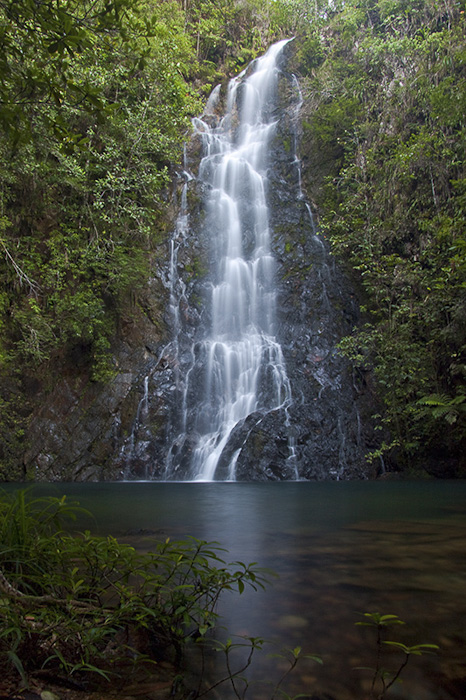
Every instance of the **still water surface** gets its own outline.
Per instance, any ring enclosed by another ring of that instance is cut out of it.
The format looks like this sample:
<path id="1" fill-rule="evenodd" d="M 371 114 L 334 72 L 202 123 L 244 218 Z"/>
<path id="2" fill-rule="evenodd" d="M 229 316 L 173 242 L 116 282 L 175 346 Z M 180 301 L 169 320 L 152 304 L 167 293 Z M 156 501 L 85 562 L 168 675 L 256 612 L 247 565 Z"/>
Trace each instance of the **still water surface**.
<path id="1" fill-rule="evenodd" d="M 280 575 L 264 592 L 226 596 L 221 611 L 230 634 L 261 636 L 274 641 L 279 647 L 301 645 L 304 651 L 322 656 L 324 665 L 304 664 L 286 690 L 338 700 L 364 700 L 369 697 L 370 673 L 354 668 L 374 664 L 375 649 L 370 629 L 354 625 L 362 611 L 393 613 L 408 623 L 392 637 L 406 644 L 435 643 L 442 648 L 437 656 L 410 659 L 402 685 L 393 688 L 388 696 L 402 700 L 464 700 L 466 693 L 466 482 L 287 482 L 268 484 L 246 483 L 127 483 L 41 484 L 34 487 L 37 494 L 66 495 L 77 500 L 95 515 L 94 532 L 117 535 L 141 547 L 148 547 L 147 531 L 171 538 L 193 537 L 218 542 L 229 551 L 224 557 L 273 568 Z M 278 678 L 282 662 L 263 657 L 253 663 L 255 678 Z M 401 659 L 396 653 L 387 657 L 385 667 L 394 668 Z M 246 697 L 271 698 L 258 687 Z M 217 697 L 228 698 L 226 689 Z"/>

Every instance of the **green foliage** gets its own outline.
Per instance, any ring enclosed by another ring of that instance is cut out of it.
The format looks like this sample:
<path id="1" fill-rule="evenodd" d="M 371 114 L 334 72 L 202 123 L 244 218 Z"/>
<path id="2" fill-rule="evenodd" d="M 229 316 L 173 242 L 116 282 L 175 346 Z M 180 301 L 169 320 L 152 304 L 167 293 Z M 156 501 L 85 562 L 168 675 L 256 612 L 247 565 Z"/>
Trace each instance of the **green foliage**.
<path id="1" fill-rule="evenodd" d="M 363 616 L 366 618 L 365 621 L 361 621 L 354 623 L 358 626 L 365 626 L 374 627 L 378 630 L 381 630 L 383 628 L 390 627 L 398 625 L 403 625 L 406 623 L 404 621 L 400 620 L 398 616 L 393 614 L 385 614 L 383 615 L 377 612 L 373 613 L 363 613 Z"/>
<path id="2" fill-rule="evenodd" d="M 94 54 L 98 40 L 112 42 L 117 36 L 120 41 L 126 41 L 126 22 L 129 12 L 135 4 L 133 0 L 111 0 L 107 2 L 92 2 L 88 0 L 59 0 L 55 2 L 36 2 L 32 0 L 3 0 L 0 5 L 0 125 L 16 141 L 30 135 L 31 123 L 37 106 L 44 103 L 60 105 L 69 98 L 91 112 L 103 109 L 103 95 L 90 83 L 77 80 L 73 68 L 73 59 L 81 54 Z M 54 125 L 59 128 L 59 120 Z"/>
<path id="3" fill-rule="evenodd" d="M 430 407 L 430 411 L 434 419 L 443 418 L 451 425 L 461 418 L 466 410 L 466 396 L 463 394 L 457 396 L 452 399 L 450 397 L 443 395 L 434 395 L 436 394 L 424 397 L 418 400 L 418 404 Z"/>
<path id="4" fill-rule="evenodd" d="M 386 406 L 385 421 L 397 446 L 398 466 L 420 465 L 430 453 L 442 454 L 444 459 L 458 460 L 466 445 L 466 424 L 462 410 L 466 362 L 466 326 L 465 322 L 466 280 L 464 211 L 465 145 L 465 16 L 458 3 L 433 4 L 408 0 L 389 2 L 372 0 L 344 6 L 329 18 L 319 41 L 309 45 L 310 56 L 301 56 L 306 91 L 310 94 L 305 121 L 304 153 L 328 177 L 309 185 L 323 213 L 321 225 L 335 252 L 345 263 L 362 288 L 366 325 L 342 343 L 341 350 L 364 368 L 373 369 Z M 443 397 L 437 406 L 424 400 L 431 395 Z"/>
<path id="5" fill-rule="evenodd" d="M 194 644 L 203 655 L 212 650 L 225 658 L 225 676 L 213 681 L 206 679 L 201 667 L 197 680 L 197 698 L 207 695 L 227 682 L 238 698 L 244 698 L 250 684 L 242 674 L 250 666 L 255 652 L 263 648 L 265 641 L 254 636 L 221 642 L 210 635 L 218 623 L 217 604 L 221 595 L 228 590 L 242 594 L 246 588 L 263 588 L 269 573 L 254 564 L 225 563 L 220 545 L 190 538 L 184 541 L 151 541 L 152 550 L 143 554 L 111 537 L 96 537 L 89 532 L 73 533 L 71 527 L 77 519 L 90 516 L 79 504 L 64 497 L 33 497 L 32 492 L 20 490 L 13 495 L 0 496 L 0 668 L 4 674 L 18 674 L 27 687 L 37 672 L 45 670 L 67 680 L 117 682 L 138 669 L 156 673 L 159 660 L 175 659 L 177 666 L 187 644 Z M 305 654 L 297 647 L 277 655 L 288 662 L 289 668 L 273 686 L 272 697 L 289 697 L 282 688 L 285 679 L 298 663 L 306 659 L 322 664 L 319 657 Z M 235 669 L 236 653 L 247 651 L 246 659 Z"/>
<path id="6" fill-rule="evenodd" d="M 288 663 L 288 667 L 276 684 L 273 692 L 271 698 L 273 700 L 277 697 L 282 697 L 286 700 L 297 700 L 297 698 L 310 697 L 308 694 L 299 694 L 292 697 L 283 690 L 282 686 L 286 678 L 293 672 L 297 665 L 305 659 L 311 660 L 311 661 L 320 665 L 324 662 L 322 660 L 319 656 L 312 654 L 303 654 L 300 645 L 292 649 L 285 649 L 279 654 L 274 655 L 276 658 L 283 659 Z"/>
<path id="7" fill-rule="evenodd" d="M 255 565 L 238 562 L 227 565 L 220 555 L 223 550 L 216 544 L 191 539 L 183 542 L 153 542 L 154 550 L 143 555 L 112 537 L 95 537 L 88 532 L 74 535 L 62 528 L 82 511 L 64 498 L 30 498 L 22 490 L 13 497 L 4 496 L 0 501 L 0 666 L 5 672 L 13 667 L 25 681 L 38 670 L 44 668 L 67 677 L 79 677 L 95 674 L 107 680 L 128 670 L 120 665 L 131 659 L 133 666 L 174 653 L 179 658 L 187 641 L 205 636 L 217 621 L 216 605 L 223 591 L 242 592 L 246 585 L 255 589 L 264 585 L 264 572 Z"/>
<path id="8" fill-rule="evenodd" d="M 263 3 L 253 0 L 243 2 L 224 0 L 183 0 L 182 4 L 185 14 L 186 29 L 192 38 L 199 67 L 198 74 L 204 84 L 200 86 L 203 93 L 207 96 L 214 84 L 222 81 L 226 75 L 237 73 L 269 45 L 271 39 L 270 24 L 267 10 Z"/>
<path id="9" fill-rule="evenodd" d="M 375 700 L 383 700 L 391 687 L 398 681 L 401 674 L 406 667 L 411 656 L 420 656 L 427 654 L 435 653 L 439 648 L 437 644 L 424 643 L 408 646 L 403 643 L 382 638 L 387 629 L 396 626 L 405 624 L 397 615 L 376 613 L 364 613 L 365 620 L 354 624 L 361 626 L 368 626 L 374 628 L 377 634 L 376 645 L 376 664 L 375 668 L 367 668 L 365 667 L 361 670 L 369 670 L 372 674 L 371 697 Z M 402 652 L 403 656 L 402 660 L 398 666 L 392 671 L 386 670 L 382 665 L 383 652 L 386 647 Z"/>
<path id="10" fill-rule="evenodd" d="M 56 360 L 77 364 L 96 381 L 106 381 L 114 375 L 111 348 L 121 317 L 128 313 L 145 287 L 165 226 L 165 190 L 170 182 L 169 165 L 178 159 L 191 113 L 199 111 L 199 102 L 186 78 L 191 70 L 192 47 L 184 28 L 184 17 L 175 2 L 132 1 L 39 3 L 23 1 L 0 3 L 0 40 L 4 49 L 0 90 L 0 248 L 0 302 L 4 311 L 0 358 L 5 374 L 12 375 L 20 365 L 24 374 Z"/>
<path id="11" fill-rule="evenodd" d="M 277 681 L 265 680 L 257 681 L 253 684 L 243 673 L 251 666 L 255 653 L 262 650 L 267 642 L 259 637 L 239 637 L 237 642 L 229 638 L 224 643 L 216 639 L 202 639 L 203 645 L 224 657 L 226 672 L 225 676 L 204 688 L 201 677 L 200 676 L 196 697 L 206 696 L 223 684 L 227 683 L 231 686 L 234 696 L 240 700 L 244 700 L 249 694 L 249 690 L 258 685 L 271 686 L 270 700 L 276 700 L 279 696 L 287 700 L 296 700 L 303 697 L 311 697 L 307 694 L 300 694 L 291 696 L 284 690 L 283 685 L 290 674 L 296 669 L 297 665 L 307 661 L 322 664 L 322 659 L 314 654 L 303 654 L 300 646 L 292 649 L 286 648 L 279 653 L 269 654 L 269 656 L 285 662 L 289 666 Z M 235 666 L 235 654 L 240 653 L 239 665 Z M 247 655 L 241 658 L 241 652 L 247 651 Z"/>

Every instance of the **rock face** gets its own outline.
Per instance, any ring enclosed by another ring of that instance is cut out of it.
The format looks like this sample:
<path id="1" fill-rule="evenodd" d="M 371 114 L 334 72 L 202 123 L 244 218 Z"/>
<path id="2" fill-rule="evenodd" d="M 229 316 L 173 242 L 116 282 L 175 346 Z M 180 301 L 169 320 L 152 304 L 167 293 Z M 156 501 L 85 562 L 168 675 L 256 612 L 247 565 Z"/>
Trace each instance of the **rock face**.
<path id="1" fill-rule="evenodd" d="M 231 460 L 236 457 L 236 480 L 333 479 L 370 478 L 376 476 L 376 467 L 369 467 L 364 455 L 378 445 L 370 418 L 374 410 L 374 398 L 363 377 L 354 376 L 350 364 L 338 353 L 337 344 L 358 322 L 358 307 L 347 280 L 329 255 L 327 244 L 315 227 L 312 211 L 301 189 L 300 164 L 298 158 L 300 93 L 295 77 L 286 71 L 286 61 L 293 48 L 291 43 L 284 49 L 274 113 L 277 121 L 269 158 L 268 199 L 273 253 L 277 267 L 278 309 L 277 339 L 282 348 L 293 399 L 291 405 L 266 412 L 253 412 L 235 426 L 221 455 L 215 479 L 228 479 Z M 91 384 L 84 376 L 62 376 L 31 422 L 29 448 L 24 458 L 24 472 L 27 478 L 53 480 L 93 480 L 186 478 L 181 465 L 189 459 L 196 440 L 189 427 L 196 409 L 196 396 L 200 388 L 203 360 L 199 339 L 210 321 L 205 303 L 210 283 L 207 274 L 211 252 L 202 204 L 206 185 L 183 175 L 175 192 L 181 211 L 171 242 L 167 242 L 167 257 L 147 292 L 148 307 L 153 306 L 153 313 L 136 313 L 113 350 L 118 373 L 108 385 Z M 188 148 L 188 167 L 195 174 L 199 158 L 200 140 L 195 138 Z M 213 109 L 209 119 L 218 119 Z"/>
<path id="2" fill-rule="evenodd" d="M 97 481 L 133 478 L 144 479 L 151 477 L 156 465 L 159 469 L 165 458 L 165 429 L 173 387 L 170 351 L 166 341 L 167 331 L 157 318 L 167 295 L 162 283 L 152 280 L 142 308 L 134 308 L 122 324 L 120 336 L 112 349 L 116 371 L 115 378 L 107 384 L 90 382 L 87 374 L 67 370 L 57 371 L 55 384 L 42 400 L 40 409 L 33 416 L 28 433 L 28 447 L 22 459 L 23 476 L 29 480 L 66 481 Z M 150 391 L 150 412 L 147 395 Z"/>
<path id="3" fill-rule="evenodd" d="M 289 411 L 290 429 L 295 446 L 299 477 L 309 479 L 369 478 L 375 475 L 375 469 L 368 466 L 364 455 L 378 443 L 371 417 L 374 412 L 374 399 L 362 376 L 354 376 L 352 366 L 338 351 L 337 346 L 342 337 L 350 333 L 359 321 L 358 303 L 344 274 L 329 254 L 327 242 L 315 226 L 313 214 L 301 191 L 299 167 L 295 151 L 299 149 L 299 92 L 293 77 L 285 72 L 281 86 L 279 107 L 284 116 L 278 123 L 271 156 L 274 166 L 271 172 L 270 202 L 275 254 L 279 264 L 279 336 L 286 362 L 294 399 Z M 268 420 L 268 426 L 260 428 L 272 437 L 274 423 Z"/>
<path id="4" fill-rule="evenodd" d="M 293 399 L 290 406 L 267 411 L 257 411 L 240 420 L 231 433 L 220 457 L 214 478 L 222 480 L 231 477 L 231 463 L 235 460 L 235 479 L 240 480 L 326 479 L 370 478 L 376 475 L 377 467 L 368 466 L 365 455 L 378 444 L 370 416 L 374 411 L 374 399 L 363 377 L 354 375 L 351 365 L 338 353 L 337 344 L 359 321 L 358 306 L 349 284 L 330 256 L 326 242 L 316 229 L 312 212 L 301 189 L 300 163 L 298 158 L 300 90 L 295 77 L 286 71 L 287 54 L 293 50 L 289 44 L 283 52 L 277 97 L 272 109 L 276 126 L 270 147 L 268 177 L 268 201 L 273 253 L 277 264 L 278 314 L 277 338 L 282 348 Z M 178 271 L 185 281 L 179 336 L 179 382 L 173 416 L 171 438 L 174 469 L 167 471 L 169 478 L 186 478 L 186 466 L 196 445 L 195 414 L 202 391 L 203 367 L 206 361 L 200 340 L 210 324 L 206 303 L 210 282 L 206 274 L 210 247 L 202 209 L 199 205 L 206 195 L 206 185 L 194 179 L 189 184 L 191 206 L 187 234 L 180 246 Z M 189 166 L 194 172 L 199 156 L 199 139 L 195 139 L 189 150 Z M 214 126 L 222 114 L 221 100 L 205 118 Z M 196 274 L 185 275 L 187 270 L 197 270 Z"/>
<path id="5" fill-rule="evenodd" d="M 237 479 L 279 480 L 297 477 L 303 479 L 335 479 L 370 478 L 376 475 L 376 469 L 369 466 L 364 456 L 378 443 L 370 415 L 374 412 L 374 399 L 362 376 L 355 377 L 350 363 L 338 353 L 337 344 L 359 321 L 358 306 L 348 282 L 329 254 L 327 244 L 316 228 L 312 211 L 301 190 L 300 164 L 298 158 L 300 93 L 295 78 L 284 70 L 281 77 L 277 110 L 279 118 L 270 154 L 269 201 L 274 251 L 278 266 L 278 339 L 281 344 L 291 385 L 293 402 L 287 412 L 275 411 L 265 416 L 250 416 L 238 432 L 237 443 L 245 438 L 237 463 Z M 294 470 L 287 458 L 287 445 L 292 444 L 295 456 Z"/>

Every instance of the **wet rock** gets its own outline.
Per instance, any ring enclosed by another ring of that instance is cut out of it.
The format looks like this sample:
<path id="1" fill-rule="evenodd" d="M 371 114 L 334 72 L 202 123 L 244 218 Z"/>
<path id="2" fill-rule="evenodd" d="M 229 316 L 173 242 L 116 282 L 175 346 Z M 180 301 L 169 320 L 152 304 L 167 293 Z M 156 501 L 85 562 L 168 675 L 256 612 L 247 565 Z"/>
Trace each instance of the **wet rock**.
<path id="1" fill-rule="evenodd" d="M 164 442 L 164 429 L 173 371 L 168 350 L 164 356 L 162 338 L 159 327 L 154 325 L 148 315 L 134 312 L 133 323 L 125 323 L 122 336 L 113 347 L 114 363 L 118 370 L 113 380 L 107 384 L 92 382 L 85 372 L 58 374 L 55 386 L 42 401 L 41 408 L 32 415 L 28 437 L 29 446 L 23 457 L 24 469 L 28 479 L 54 481 L 97 481 L 130 478 L 133 472 L 143 478 L 152 471 L 152 462 L 163 462 Z M 148 398 L 145 417 L 150 420 L 150 439 L 137 447 L 141 431 L 141 407 L 146 377 L 150 377 L 154 394 Z M 133 467 L 129 464 L 134 451 L 139 463 Z M 146 303 L 155 310 L 155 301 Z M 150 292 L 160 294 L 161 289 Z"/>
<path id="2" fill-rule="evenodd" d="M 293 41 L 284 50 L 277 99 L 266 106 L 277 122 L 269 156 L 268 195 L 278 298 L 276 336 L 282 347 L 292 394 L 292 404 L 273 411 L 253 413 L 235 427 L 221 455 L 216 478 L 229 478 L 231 461 L 235 461 L 237 480 L 332 479 L 372 478 L 379 472 L 365 460 L 366 454 L 378 446 L 380 439 L 370 416 L 378 411 L 368 376 L 357 376 L 338 350 L 338 342 L 359 323 L 358 305 L 347 279 L 330 255 L 327 243 L 315 225 L 314 214 L 301 189 L 300 164 L 298 158 L 300 93 L 294 76 L 286 71 L 286 61 L 293 51 Z M 92 383 L 79 365 L 73 375 L 60 376 L 31 419 L 28 450 L 23 457 L 24 472 L 29 479 L 93 481 L 123 479 L 165 479 L 169 454 L 171 479 L 184 479 L 208 402 L 204 402 L 205 350 L 202 341 L 211 322 L 207 301 L 211 289 L 206 272 L 217 254 L 209 239 L 210 219 L 201 206 L 207 188 L 193 177 L 185 186 L 190 230 L 174 226 L 179 326 L 174 334 L 169 299 L 173 283 L 170 277 L 170 247 L 167 239 L 166 256 L 159 256 L 140 309 L 126 315 L 113 348 L 116 376 L 108 385 Z M 200 153 L 199 137 L 188 148 L 188 169 L 197 172 Z M 176 186 L 174 200 L 179 206 L 183 179 Z M 261 379 L 264 396 L 271 389 L 266 375 Z M 209 119 L 216 120 L 221 108 L 219 101 Z M 253 229 L 246 231 L 246 248 L 251 244 Z M 30 389 L 37 394 L 36 383 Z"/>

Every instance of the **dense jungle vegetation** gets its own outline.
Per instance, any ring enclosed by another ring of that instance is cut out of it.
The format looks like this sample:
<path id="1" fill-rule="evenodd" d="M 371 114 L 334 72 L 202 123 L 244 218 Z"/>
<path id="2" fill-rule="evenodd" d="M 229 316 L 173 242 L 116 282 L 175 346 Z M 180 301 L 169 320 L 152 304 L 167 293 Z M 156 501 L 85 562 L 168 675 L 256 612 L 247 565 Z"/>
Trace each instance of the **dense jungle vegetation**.
<path id="1" fill-rule="evenodd" d="M 314 195 L 322 215 L 321 225 L 337 255 L 351 267 L 353 279 L 362 287 L 366 324 L 342 343 L 342 348 L 362 370 L 373 366 L 386 411 L 383 420 L 389 427 L 393 441 L 385 446 L 403 467 L 423 465 L 438 476 L 459 473 L 458 464 L 465 452 L 466 397 L 465 392 L 466 309 L 465 168 L 466 60 L 464 2 L 392 1 L 349 3 L 303 42 L 303 72 L 307 72 L 306 89 L 308 94 L 304 149 L 309 149 L 310 168 L 319 169 Z M 444 469 L 435 466 L 440 459 Z"/>
<path id="2" fill-rule="evenodd" d="M 426 464 L 434 474 L 437 455 L 442 455 L 442 475 L 455 474 L 466 445 L 465 350 L 466 335 L 464 218 L 466 209 L 465 146 L 465 0 L 357 0 L 353 3 L 287 0 L 0 0 L 0 302 L 2 331 L 0 341 L 0 459 L 6 473 L 24 447 L 37 373 L 52 385 L 54 370 L 79 366 L 95 382 L 107 382 L 114 374 L 111 349 L 123 320 L 144 304 L 147 283 L 170 226 L 168 214 L 170 186 L 190 124 L 214 84 L 237 72 L 276 39 L 295 35 L 295 67 L 304 94 L 302 152 L 304 184 L 318 211 L 321 228 L 358 286 L 366 323 L 341 344 L 361 374 L 373 369 L 386 410 L 381 420 L 392 436 L 383 449 L 400 468 Z"/>

